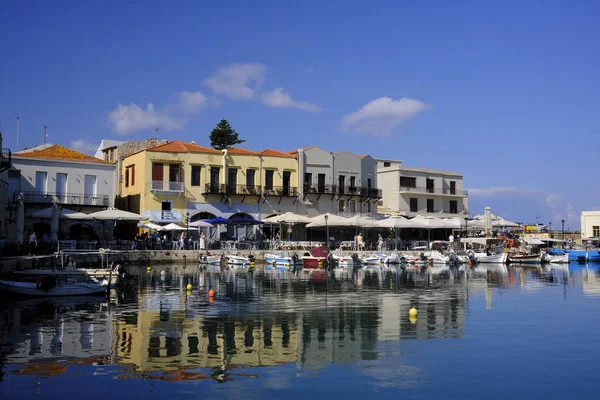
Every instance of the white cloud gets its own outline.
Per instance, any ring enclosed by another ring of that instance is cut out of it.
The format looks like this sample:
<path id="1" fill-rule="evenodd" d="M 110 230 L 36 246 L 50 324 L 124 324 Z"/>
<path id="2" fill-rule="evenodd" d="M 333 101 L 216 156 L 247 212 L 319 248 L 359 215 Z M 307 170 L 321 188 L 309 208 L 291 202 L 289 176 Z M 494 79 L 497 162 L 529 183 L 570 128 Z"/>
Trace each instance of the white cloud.
<path id="1" fill-rule="evenodd" d="M 156 110 L 152 104 L 148 104 L 146 108 L 142 109 L 138 104 L 131 104 L 127 105 L 119 104 L 116 108 L 107 115 L 107 120 L 114 131 L 121 135 L 125 135 L 142 130 L 153 130 L 157 128 L 166 131 L 183 129 L 184 121 L 174 117 L 163 111 Z"/>
<path id="2" fill-rule="evenodd" d="M 203 84 L 209 87 L 216 95 L 220 95 L 235 100 L 248 100 L 253 98 L 263 82 L 267 70 L 265 66 L 259 63 L 248 63 L 244 64 L 230 64 L 220 69 L 212 75 L 203 81 Z"/>
<path id="3" fill-rule="evenodd" d="M 187 114 L 195 114 L 201 111 L 206 105 L 208 100 L 206 96 L 200 92 L 193 92 L 181 91 L 176 94 L 175 98 L 175 102 L 170 108 L 182 111 Z"/>
<path id="4" fill-rule="evenodd" d="M 398 100 L 394 100 L 389 97 L 382 97 L 369 102 L 357 111 L 344 116 L 341 121 L 341 126 L 342 130 L 346 131 L 369 134 L 377 136 L 386 136 L 390 134 L 392 130 L 398 127 L 421 112 L 430 109 L 431 106 L 421 101 L 408 98 L 402 98 Z"/>
<path id="5" fill-rule="evenodd" d="M 312 112 L 318 112 L 321 110 L 320 107 L 314 104 L 306 102 L 300 102 L 292 99 L 289 93 L 283 91 L 283 88 L 279 87 L 268 93 L 264 93 L 262 97 L 262 102 L 266 105 L 270 107 L 287 108 L 294 108 Z"/>
<path id="6" fill-rule="evenodd" d="M 70 148 L 74 150 L 85 154 L 92 155 L 93 155 L 98 147 L 98 145 L 90 142 L 86 139 L 77 139 L 79 140 L 71 141 L 70 144 Z"/>

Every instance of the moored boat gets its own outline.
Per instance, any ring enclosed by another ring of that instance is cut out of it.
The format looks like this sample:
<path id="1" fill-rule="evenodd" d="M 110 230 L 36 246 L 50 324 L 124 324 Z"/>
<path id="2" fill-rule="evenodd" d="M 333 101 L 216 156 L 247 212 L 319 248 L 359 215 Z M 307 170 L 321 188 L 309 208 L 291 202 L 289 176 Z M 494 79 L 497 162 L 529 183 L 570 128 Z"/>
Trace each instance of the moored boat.
<path id="1" fill-rule="evenodd" d="M 531 264 L 535 265 L 541 263 L 542 255 L 540 254 L 511 254 L 508 258 L 508 262 L 514 264 Z"/>
<path id="2" fill-rule="evenodd" d="M 225 258 L 225 262 L 228 264 L 237 265 L 241 265 L 250 264 L 251 261 L 249 257 L 246 257 L 234 255 L 226 255 Z"/>
<path id="3" fill-rule="evenodd" d="M 221 260 L 221 256 L 219 255 L 210 255 L 202 254 L 200 255 L 199 256 L 199 263 L 204 264 L 220 264 Z"/>
<path id="4" fill-rule="evenodd" d="M 302 263 L 304 269 L 315 269 L 324 268 L 327 258 L 330 253 L 329 247 L 322 246 L 324 247 L 314 247 L 311 251 L 306 253 L 301 257 Z"/>
<path id="5" fill-rule="evenodd" d="M 65 276 L 59 277 L 47 275 L 41 276 L 35 281 L 16 281 L 0 280 L 0 290 L 4 290 L 16 294 L 35 297 L 50 296 L 63 296 L 86 295 L 101 294 L 106 293 L 106 287 L 94 279 L 84 277 L 82 279 Z"/>
<path id="6" fill-rule="evenodd" d="M 473 253 L 478 263 L 506 263 L 508 258 L 508 253 L 491 254 L 483 253 Z"/>
<path id="7" fill-rule="evenodd" d="M 547 253 L 544 253 L 542 257 L 542 262 L 549 263 L 553 263 L 557 264 L 562 263 L 569 263 L 569 255 L 565 253 L 565 254 L 560 255 Z"/>
<path id="8" fill-rule="evenodd" d="M 290 256 L 287 256 L 282 252 L 278 254 L 270 253 L 265 254 L 265 260 L 266 264 L 271 265 L 275 264 L 276 265 L 290 266 L 294 264 L 301 264 L 301 261 L 297 254 L 294 254 Z"/>

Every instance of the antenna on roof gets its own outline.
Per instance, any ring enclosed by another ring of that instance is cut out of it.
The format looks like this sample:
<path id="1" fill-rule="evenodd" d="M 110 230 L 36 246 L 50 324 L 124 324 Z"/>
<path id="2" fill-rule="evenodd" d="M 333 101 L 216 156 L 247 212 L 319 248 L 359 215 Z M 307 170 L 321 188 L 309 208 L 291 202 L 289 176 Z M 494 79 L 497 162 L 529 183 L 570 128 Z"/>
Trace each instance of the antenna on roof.
<path id="1" fill-rule="evenodd" d="M 47 133 L 47 126 L 42 124 L 42 125 L 44 129 L 44 144 L 46 144 L 48 134 Z"/>
<path id="2" fill-rule="evenodd" d="M 157 144 L 158 146 L 158 140 L 159 136 L 158 131 L 159 133 L 159 128 L 156 128 L 155 130 L 156 132 L 156 136 Z"/>

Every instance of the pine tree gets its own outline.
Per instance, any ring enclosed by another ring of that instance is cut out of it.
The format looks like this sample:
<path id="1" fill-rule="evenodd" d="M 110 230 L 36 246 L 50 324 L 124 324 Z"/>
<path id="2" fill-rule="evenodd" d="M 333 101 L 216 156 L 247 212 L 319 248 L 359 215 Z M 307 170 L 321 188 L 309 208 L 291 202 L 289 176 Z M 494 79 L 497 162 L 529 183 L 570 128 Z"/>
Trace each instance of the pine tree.
<path id="1" fill-rule="evenodd" d="M 213 129 L 210 135 L 211 146 L 217 150 L 221 150 L 230 148 L 245 141 L 238 138 L 238 134 L 230 125 L 227 120 L 223 119 L 217 125 L 215 129 Z"/>

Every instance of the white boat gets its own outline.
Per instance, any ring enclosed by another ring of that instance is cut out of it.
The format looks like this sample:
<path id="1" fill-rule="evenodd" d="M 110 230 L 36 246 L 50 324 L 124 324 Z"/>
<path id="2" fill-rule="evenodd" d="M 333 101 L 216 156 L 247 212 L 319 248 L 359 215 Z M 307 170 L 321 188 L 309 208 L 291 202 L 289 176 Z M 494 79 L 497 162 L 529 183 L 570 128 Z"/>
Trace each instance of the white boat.
<path id="1" fill-rule="evenodd" d="M 121 266 L 118 265 L 113 268 L 76 268 L 71 264 L 70 264 L 63 268 L 41 268 L 16 271 L 13 273 L 17 276 L 33 277 L 48 276 L 62 277 L 60 278 L 68 277 L 74 279 L 84 280 L 89 277 L 95 279 L 100 282 L 105 281 L 107 285 L 110 276 L 110 284 L 114 285 L 118 282 L 119 275 L 124 273 Z"/>
<path id="2" fill-rule="evenodd" d="M 332 255 L 337 262 L 339 267 L 343 268 L 352 267 L 355 265 L 353 257 L 350 255 L 346 255 L 332 254 Z"/>
<path id="3" fill-rule="evenodd" d="M 478 263 L 507 263 L 508 253 L 491 254 L 489 255 L 486 253 L 473 253 Z"/>
<path id="4" fill-rule="evenodd" d="M 22 295 L 39 297 L 46 296 L 63 296 L 86 295 L 101 294 L 106 293 L 106 287 L 101 284 L 97 281 L 89 278 L 80 280 L 75 278 L 67 277 L 41 276 L 36 282 L 27 282 L 0 280 L 0 290 L 4 290 L 13 293 Z"/>
<path id="5" fill-rule="evenodd" d="M 265 254 L 265 260 L 266 264 L 271 265 L 275 264 L 277 265 L 290 266 L 294 264 L 301 264 L 302 261 L 297 255 L 287 256 L 282 252 L 278 254 L 273 253 L 269 253 Z"/>
<path id="6" fill-rule="evenodd" d="M 225 262 L 228 264 L 237 265 L 241 265 L 250 264 L 251 261 L 250 261 L 249 257 L 238 256 L 234 255 L 226 255 L 225 258 Z"/>
<path id="7" fill-rule="evenodd" d="M 569 263 L 569 255 L 567 254 L 559 255 L 555 255 L 548 253 L 544 253 L 542 256 L 542 262 L 551 263 Z"/>
<path id="8" fill-rule="evenodd" d="M 376 255 L 370 255 L 366 256 L 360 257 L 361 261 L 363 264 L 364 265 L 380 265 L 382 262 L 380 257 Z"/>
<path id="9" fill-rule="evenodd" d="M 511 254 L 508 259 L 508 262 L 515 264 L 539 264 L 541 263 L 542 255 L 540 254 Z"/>
<path id="10" fill-rule="evenodd" d="M 221 256 L 217 255 L 212 255 L 200 254 L 198 259 L 200 264 L 220 264 L 221 260 Z"/>
<path id="11" fill-rule="evenodd" d="M 401 263 L 401 256 L 397 253 L 393 253 L 389 255 L 381 253 L 374 253 L 376 254 L 374 255 L 379 257 L 381 262 L 385 264 L 397 264 Z"/>

